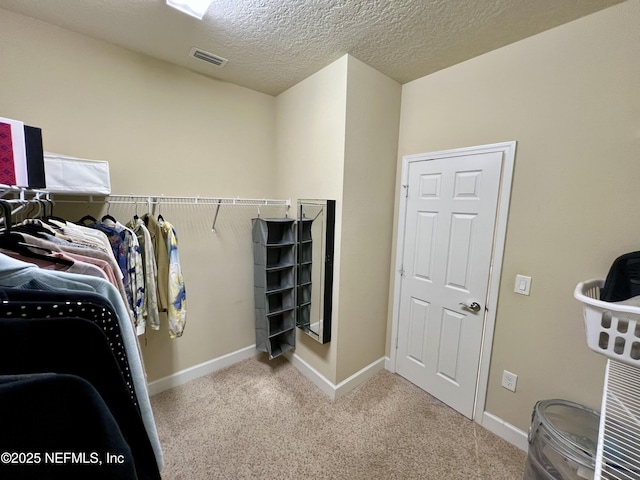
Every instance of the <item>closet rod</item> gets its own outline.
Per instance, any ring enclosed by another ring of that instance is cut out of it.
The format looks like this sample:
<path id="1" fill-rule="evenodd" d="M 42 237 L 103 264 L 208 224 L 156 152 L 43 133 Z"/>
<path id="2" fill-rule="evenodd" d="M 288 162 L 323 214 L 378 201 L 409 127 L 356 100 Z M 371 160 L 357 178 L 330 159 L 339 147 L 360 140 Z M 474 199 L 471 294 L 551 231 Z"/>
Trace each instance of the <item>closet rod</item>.
<path id="1" fill-rule="evenodd" d="M 8 194 L 19 195 L 20 200 L 27 200 L 26 196 L 27 194 L 32 195 L 36 199 L 40 199 L 44 197 L 46 199 L 50 199 L 50 193 L 43 189 L 30 189 L 25 187 L 9 186 L 11 185 L 0 184 L 0 198 L 2 198 Z"/>
<path id="2" fill-rule="evenodd" d="M 134 194 L 126 195 L 115 194 L 113 195 L 99 196 L 101 200 L 95 200 L 93 195 L 88 195 L 90 203 L 124 204 L 135 205 L 139 203 L 146 203 L 150 208 L 153 204 L 153 213 L 155 216 L 155 206 L 160 205 L 215 205 L 216 208 L 212 225 L 212 232 L 216 233 L 216 223 L 221 205 L 232 206 L 258 206 L 258 216 L 260 215 L 259 206 L 265 206 L 286 207 L 288 211 L 291 205 L 291 199 L 259 199 L 253 198 L 231 197 L 174 196 L 154 195 L 138 195 Z M 87 200 L 56 200 L 56 202 L 63 203 L 87 203 Z"/>
<path id="3" fill-rule="evenodd" d="M 83 200 L 57 199 L 56 202 L 63 203 L 95 203 L 132 204 L 144 202 L 148 204 L 189 205 L 189 204 L 251 206 L 274 206 L 291 207 L 291 199 L 244 198 L 240 197 L 214 197 L 192 196 L 166 196 L 162 194 L 151 195 L 145 194 L 111 194 L 107 195 L 97 194 L 79 194 L 75 192 L 50 192 L 45 189 L 31 189 L 0 184 L 0 196 L 7 194 L 18 194 L 21 200 L 26 200 L 25 194 L 32 195 L 36 198 L 52 199 L 53 195 L 64 195 L 81 196 Z"/>
<path id="4" fill-rule="evenodd" d="M 153 214 L 155 214 L 155 207 L 162 204 L 169 205 L 215 205 L 216 209 L 212 225 L 212 232 L 215 233 L 215 227 L 221 205 L 234 206 L 258 206 L 258 217 L 260 213 L 259 207 L 264 206 L 282 207 L 291 208 L 291 199 L 278 199 L 231 197 L 174 196 L 129 194 L 112 194 L 106 195 L 94 194 L 82 194 L 83 200 L 56 199 L 55 203 L 97 203 L 137 205 L 139 203 L 146 203 L 150 209 L 153 205 Z M 26 194 L 34 195 L 32 199 L 52 200 L 53 193 L 43 189 L 31 189 L 6 185 L 0 185 L 0 198 L 9 193 L 14 194 L 19 194 L 19 200 L 23 201 L 27 200 Z M 66 194 L 62 192 L 54 192 L 63 195 L 73 195 L 73 193 Z"/>
<path id="5" fill-rule="evenodd" d="M 223 205 L 246 206 L 273 206 L 290 207 L 291 203 L 290 199 L 263 199 L 236 197 L 213 197 L 191 196 L 139 195 L 133 194 L 127 195 L 86 195 L 90 200 L 73 200 L 61 199 L 55 201 L 61 203 L 99 203 L 122 204 L 134 204 L 139 203 L 173 205 Z"/>

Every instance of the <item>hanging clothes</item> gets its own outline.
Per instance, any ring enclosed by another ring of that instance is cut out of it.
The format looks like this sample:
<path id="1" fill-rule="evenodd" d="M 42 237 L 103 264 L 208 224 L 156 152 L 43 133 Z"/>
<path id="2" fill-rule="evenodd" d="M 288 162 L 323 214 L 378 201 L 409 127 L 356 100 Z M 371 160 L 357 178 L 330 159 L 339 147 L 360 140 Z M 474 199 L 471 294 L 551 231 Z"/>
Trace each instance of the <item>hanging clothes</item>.
<path id="1" fill-rule="evenodd" d="M 0 251 L 6 255 L 19 260 L 27 261 L 34 264 L 43 269 L 50 270 L 64 271 L 77 274 L 88 275 L 109 280 L 107 274 L 102 270 L 96 266 L 88 262 L 71 257 L 66 254 L 59 252 L 52 252 L 46 256 L 51 258 L 29 258 L 24 256 L 19 253 L 0 248 Z M 71 264 L 57 262 L 59 260 L 66 260 Z"/>
<path id="2" fill-rule="evenodd" d="M 50 239 L 45 239 L 24 233 L 20 233 L 26 242 L 25 243 L 50 250 L 56 252 L 63 252 L 84 261 L 89 262 L 93 259 L 100 260 L 107 263 L 111 272 L 111 277 L 115 279 L 117 289 L 124 304 L 131 322 L 135 325 L 135 320 L 128 304 L 127 298 L 122 279 L 122 275 L 119 266 L 114 258 L 113 253 L 105 253 L 101 251 L 67 242 L 58 243 L 55 237 Z"/>
<path id="3" fill-rule="evenodd" d="M 180 264 L 178 249 L 178 240 L 176 231 L 170 223 L 163 219 L 159 222 L 161 234 L 164 238 L 167 245 L 168 252 L 169 266 L 167 290 L 168 305 L 167 306 L 167 315 L 169 326 L 169 332 L 171 339 L 182 336 L 186 323 L 186 314 L 187 310 L 186 299 L 186 290 Z"/>
<path id="4" fill-rule="evenodd" d="M 157 280 L 158 272 L 155 253 L 154 246 L 150 233 L 142 219 L 137 216 L 125 225 L 129 228 L 136 234 L 142 256 L 142 265 L 144 274 L 145 296 L 142 314 L 144 321 L 142 330 L 138 324 L 138 335 L 144 334 L 144 328 L 147 324 L 154 330 L 159 330 L 160 326 L 158 299 L 158 289 Z"/>
<path id="5" fill-rule="evenodd" d="M 145 375 L 135 333 L 125 304 L 119 292 L 107 281 L 100 278 L 63 272 L 43 270 L 32 264 L 16 260 L 0 253 L 0 285 L 7 287 L 29 288 L 30 282 L 35 281 L 49 289 L 56 290 L 65 290 L 69 296 L 73 299 L 73 292 L 81 292 L 97 293 L 110 302 L 117 317 L 121 331 L 123 344 L 127 350 L 131 376 L 143 424 L 152 447 L 159 471 L 162 467 L 162 453 L 149 399 Z"/>
<path id="6" fill-rule="evenodd" d="M 65 221 L 52 219 L 49 219 L 49 223 L 58 226 L 61 232 L 71 238 L 81 241 L 90 242 L 99 246 L 98 248 L 106 252 L 111 251 L 111 246 L 107 237 L 102 231 L 84 226 Z"/>
<path id="7" fill-rule="evenodd" d="M 53 239 L 59 244 L 70 243 L 82 247 L 100 250 L 105 253 L 109 252 L 110 248 L 97 238 L 88 237 L 79 235 L 73 230 L 66 228 L 64 230 L 57 225 L 47 223 L 39 219 L 26 219 L 25 221 L 11 228 L 15 231 L 29 233 L 39 236 L 42 238 Z"/>
<path id="8" fill-rule="evenodd" d="M 19 310 L 21 318 L 38 319 L 63 317 L 88 319 L 97 325 L 104 333 L 109 343 L 110 348 L 115 358 L 129 394 L 132 403 L 139 409 L 131 374 L 127 353 L 123 342 L 121 329 L 116 315 L 110 303 L 103 297 L 97 294 L 74 292 L 73 301 L 69 301 L 69 293 L 55 291 L 37 280 L 32 280 L 18 288 L 12 288 L 0 287 L 0 318 L 10 318 Z"/>
<path id="9" fill-rule="evenodd" d="M 118 288 L 125 302 L 138 336 L 144 334 L 148 324 L 154 331 L 160 328 L 160 312 L 167 312 L 169 338 L 178 338 L 183 334 L 186 323 L 186 289 L 179 259 L 177 234 L 174 226 L 159 216 L 160 222 L 149 214 L 129 222 L 126 227 L 108 214 L 99 221 L 87 215 L 75 225 L 57 218 L 45 220 L 31 219 L 16 227 L 30 244 L 63 253 L 67 256 L 49 255 L 69 260 L 84 262 L 68 268 L 51 265 L 41 262 L 37 263 L 40 267 L 78 273 L 90 272 L 95 276 L 103 276 L 87 263 L 100 267 L 104 270 L 108 280 Z M 18 255 L 9 254 L 15 258 L 27 260 Z"/>
<path id="10" fill-rule="evenodd" d="M 152 446 L 138 411 L 130 401 L 128 392 L 104 334 L 96 324 L 81 318 L 33 319 L 22 318 L 0 318 L 0 375 L 30 374 L 51 372 L 76 375 L 88 381 L 96 390 L 102 398 L 116 421 L 131 452 L 138 479 L 161 479 Z M 67 448 L 64 444 L 51 446 L 57 449 Z M 50 313 L 59 309 L 51 308 Z M 86 451 L 84 445 L 81 451 Z"/>
<path id="11" fill-rule="evenodd" d="M 162 452 L 150 404 L 138 338 L 148 324 L 154 329 L 159 329 L 157 270 L 154 240 L 142 220 L 126 227 L 107 215 L 90 227 L 71 223 L 57 217 L 29 219 L 0 233 L 0 379 L 0 404 L 6 407 L 3 392 L 9 397 L 22 384 L 26 389 L 35 388 L 32 376 L 52 372 L 58 374 L 45 382 L 49 389 L 52 382 L 63 384 L 86 381 L 93 390 L 87 391 L 87 401 L 94 397 L 101 398 L 117 428 L 104 433 L 116 440 L 122 437 L 126 461 L 119 472 L 112 472 L 103 478 L 127 478 L 157 479 L 163 463 Z M 169 330 L 172 338 L 180 336 L 184 327 L 184 286 L 177 256 L 177 234 L 169 223 L 156 227 L 157 239 L 165 244 L 166 272 L 167 312 L 170 317 Z M 0 419 L 0 447 L 7 431 Z M 88 472 L 84 478 L 102 478 L 102 473 Z M 28 375 L 29 381 L 11 381 L 17 375 Z M 12 214 L 3 200 L 2 205 L 6 218 Z M 40 419 L 45 425 L 53 420 L 44 415 Z M 70 386 L 69 391 L 81 395 L 80 389 Z M 102 405 L 91 412 L 100 417 Z M 50 448 L 67 449 L 50 442 Z M 176 280 L 170 290 L 168 278 Z M 147 284 L 154 293 L 147 296 Z M 19 409 L 24 417 L 30 410 Z M 43 434 L 55 441 L 56 435 Z M 9 438 L 8 449 L 15 446 Z M 35 478 L 47 477 L 46 471 Z M 169 303 L 169 291 L 175 306 Z M 0 465 L 0 478 L 5 476 Z M 119 452 L 115 446 L 109 453 Z M 182 320 L 172 320 L 182 314 Z M 4 383 L 13 385 L 3 388 Z"/>
<path id="12" fill-rule="evenodd" d="M 145 280 L 141 250 L 137 236 L 133 231 L 114 219 L 107 216 L 102 218 L 102 225 L 112 228 L 121 234 L 124 241 L 127 270 L 125 276 L 128 277 L 131 293 L 130 303 L 132 307 L 137 328 L 141 328 L 144 333 L 144 324 L 143 309 L 145 302 Z"/>
<path id="13" fill-rule="evenodd" d="M 85 226 L 98 230 L 104 233 L 108 239 L 111 246 L 112 252 L 121 272 L 126 297 L 128 305 L 131 310 L 137 330 L 144 332 L 144 325 L 143 308 L 145 300 L 145 287 L 141 253 L 137 237 L 134 232 L 111 217 L 106 216 L 100 221 L 96 221 Z"/>
<path id="14" fill-rule="evenodd" d="M 157 268 L 157 294 L 159 311 L 166 312 L 168 304 L 169 264 L 169 260 L 168 249 L 165 236 L 163 235 L 161 227 L 155 218 L 149 214 L 144 214 L 142 219 L 149 232 L 154 251 Z"/>
<path id="15" fill-rule="evenodd" d="M 39 463 L 1 463 L 0 476 L 4 478 L 37 479 L 52 478 L 89 478 L 97 480 L 109 480 L 113 479 L 132 480 L 138 478 L 133 462 L 133 455 L 117 423 L 107 405 L 94 386 L 86 380 L 75 375 L 47 373 L 43 374 L 0 376 L 0 420 L 2 427 L 0 434 L 0 452 L 29 452 L 41 455 Z M 89 457 L 95 452 L 102 464 L 82 464 L 70 462 L 46 462 L 44 458 L 45 452 L 86 452 Z M 121 455 L 122 463 L 105 463 L 106 453 Z"/>

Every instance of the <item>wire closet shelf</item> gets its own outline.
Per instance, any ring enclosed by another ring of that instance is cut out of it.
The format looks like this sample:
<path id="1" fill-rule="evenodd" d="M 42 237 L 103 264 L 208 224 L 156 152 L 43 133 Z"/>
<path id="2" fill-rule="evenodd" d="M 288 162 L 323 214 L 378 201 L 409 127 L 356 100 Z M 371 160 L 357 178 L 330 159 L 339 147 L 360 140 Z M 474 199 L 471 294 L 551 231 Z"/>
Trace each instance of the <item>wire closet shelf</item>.
<path id="1" fill-rule="evenodd" d="M 210 206 L 216 207 L 211 232 L 215 233 L 215 227 L 221 206 L 238 206 L 257 207 L 260 217 L 260 207 L 283 207 L 288 211 L 291 205 L 291 199 L 279 199 L 232 197 L 184 196 L 168 196 L 161 194 L 152 195 L 146 194 L 111 194 L 107 195 L 95 194 L 96 195 L 87 194 L 78 199 L 56 198 L 55 203 L 85 204 L 90 203 L 100 203 L 108 205 L 115 204 L 144 205 L 155 214 L 156 207 L 163 205 L 187 205 Z M 68 196 L 63 193 L 51 192 L 44 190 L 34 190 L 18 187 L 0 185 L 0 199 L 10 194 L 17 201 L 42 200 L 54 201 L 54 195 Z"/>
<path id="2" fill-rule="evenodd" d="M 599 300 L 600 290 L 606 282 L 600 278 L 579 283 L 574 292 L 574 297 L 582 303 L 588 347 L 608 358 L 605 374 L 596 459 L 595 480 L 628 480 L 640 478 L 640 366 L 640 303 L 631 298 L 629 301 L 612 303 Z"/>
<path id="3" fill-rule="evenodd" d="M 133 205 L 146 204 L 154 215 L 156 206 L 165 205 L 188 205 L 215 206 L 215 212 L 212 224 L 212 233 L 216 233 L 216 224 L 221 206 L 253 206 L 258 207 L 258 216 L 260 216 L 260 207 L 284 207 L 288 210 L 291 205 L 290 199 L 278 199 L 230 197 L 175 196 L 155 195 L 143 195 L 131 194 L 127 195 L 119 194 L 110 194 L 97 201 L 108 204 L 128 204 Z M 72 202 L 77 203 L 81 201 L 77 200 L 58 200 L 67 203 Z M 89 196 L 89 203 L 95 203 L 96 201 L 94 196 Z"/>

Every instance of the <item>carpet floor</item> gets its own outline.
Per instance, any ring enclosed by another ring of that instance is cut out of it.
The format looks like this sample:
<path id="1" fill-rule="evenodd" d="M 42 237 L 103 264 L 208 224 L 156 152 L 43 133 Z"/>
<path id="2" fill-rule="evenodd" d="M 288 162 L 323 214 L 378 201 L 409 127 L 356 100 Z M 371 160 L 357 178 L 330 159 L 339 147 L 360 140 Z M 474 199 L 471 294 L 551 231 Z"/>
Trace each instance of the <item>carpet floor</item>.
<path id="1" fill-rule="evenodd" d="M 285 359 L 268 360 L 258 356 L 156 395 L 150 399 L 163 449 L 165 465 L 162 473 L 165 480 L 252 479 L 296 480 L 335 479 L 355 480 L 400 479 L 522 480 L 526 456 L 523 452 L 448 407 L 401 377 L 384 370 L 334 403 Z"/>

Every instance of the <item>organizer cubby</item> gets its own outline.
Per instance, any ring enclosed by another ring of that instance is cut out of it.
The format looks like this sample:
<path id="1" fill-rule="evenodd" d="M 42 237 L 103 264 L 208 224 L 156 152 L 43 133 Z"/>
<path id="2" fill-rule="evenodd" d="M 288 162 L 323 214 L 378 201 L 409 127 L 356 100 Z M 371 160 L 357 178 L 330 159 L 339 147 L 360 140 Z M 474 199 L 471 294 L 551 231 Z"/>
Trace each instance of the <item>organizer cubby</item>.
<path id="1" fill-rule="evenodd" d="M 305 306 L 311 302 L 311 283 L 307 284 L 298 285 L 297 296 L 298 294 L 297 303 L 300 306 Z"/>
<path id="2" fill-rule="evenodd" d="M 312 263 L 312 248 L 313 246 L 311 241 L 307 241 L 299 243 L 298 247 L 299 249 L 298 254 L 299 264 L 301 265 L 308 264 Z"/>
<path id="3" fill-rule="evenodd" d="M 286 269 L 268 270 L 266 272 L 266 291 L 271 292 L 279 290 L 285 288 L 290 288 L 294 286 L 295 279 L 293 270 L 290 268 L 284 268 Z"/>
<path id="4" fill-rule="evenodd" d="M 290 329 L 274 335 L 269 338 L 269 354 L 270 358 L 275 358 L 278 356 L 291 350 L 295 347 L 295 328 Z"/>
<path id="5" fill-rule="evenodd" d="M 295 327 L 295 319 L 293 314 L 293 310 L 288 311 L 268 316 L 268 319 L 270 336 L 278 335 Z"/>
<path id="6" fill-rule="evenodd" d="M 296 261 L 295 220 L 283 218 L 270 219 L 254 218 L 252 222 L 254 265 L 254 291 L 256 330 L 256 348 L 267 353 L 271 360 L 295 347 L 296 283 Z"/>
<path id="7" fill-rule="evenodd" d="M 297 309 L 296 313 L 297 317 L 297 323 L 306 333 L 310 329 L 312 282 L 312 269 L 313 253 L 312 230 L 313 220 L 308 218 L 299 218 L 297 225 L 297 263 Z"/>
<path id="8" fill-rule="evenodd" d="M 311 274 L 312 273 L 311 264 L 308 264 L 304 265 L 299 265 L 298 268 L 298 285 L 309 283 L 310 284 L 312 279 Z"/>
<path id="9" fill-rule="evenodd" d="M 303 329 L 309 329 L 311 325 L 310 317 L 311 309 L 311 304 L 309 303 L 305 305 L 298 306 L 297 311 L 297 324 Z"/>

